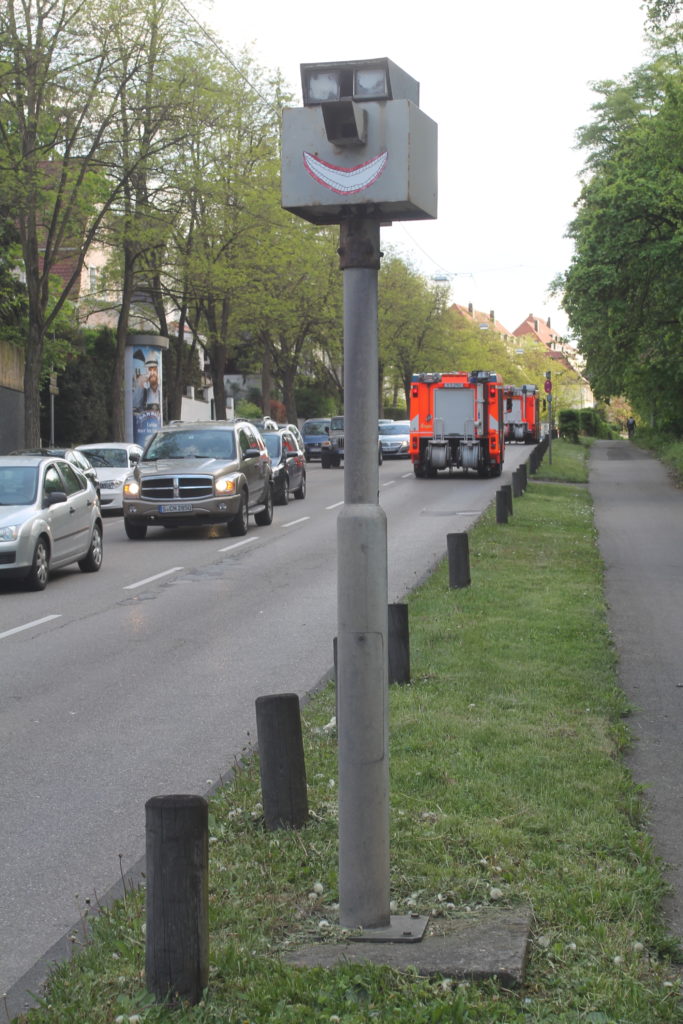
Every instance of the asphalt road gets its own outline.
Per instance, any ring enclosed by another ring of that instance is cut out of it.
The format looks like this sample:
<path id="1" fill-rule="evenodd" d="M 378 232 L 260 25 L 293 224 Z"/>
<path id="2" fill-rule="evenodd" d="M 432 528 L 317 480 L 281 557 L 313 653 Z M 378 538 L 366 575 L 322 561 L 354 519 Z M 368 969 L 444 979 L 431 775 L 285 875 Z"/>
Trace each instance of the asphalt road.
<path id="1" fill-rule="evenodd" d="M 27 1006 L 50 961 L 69 953 L 68 933 L 77 930 L 85 899 L 102 899 L 121 875 L 139 862 L 144 850 L 144 803 L 152 796 L 175 792 L 204 793 L 228 773 L 235 759 L 255 740 L 255 697 L 278 692 L 308 693 L 331 669 L 336 621 L 336 515 L 342 502 L 343 473 L 311 464 L 306 499 L 276 509 L 272 527 L 251 527 L 245 538 L 231 538 L 223 528 L 199 531 L 150 530 L 145 542 L 127 541 L 120 518 L 105 521 L 105 559 L 101 572 L 86 576 L 73 567 L 56 573 L 42 594 L 28 594 L 9 584 L 0 585 L 0 857 L 0 993 L 7 992 L 11 1015 Z M 399 601 L 446 555 L 446 534 L 467 530 L 494 498 L 496 489 L 530 453 L 524 446 L 509 446 L 502 480 L 480 480 L 473 475 L 417 481 L 406 461 L 386 461 L 380 469 L 380 500 L 388 521 L 389 602 Z"/>
<path id="2" fill-rule="evenodd" d="M 683 941 L 683 742 L 683 502 L 683 490 L 674 487 L 660 461 L 628 441 L 599 441 L 593 446 L 590 463 L 590 490 L 594 502 L 600 549 L 605 565 L 605 589 L 608 606 L 608 619 L 618 654 L 621 685 L 634 707 L 628 723 L 635 741 L 626 759 L 636 781 L 644 786 L 649 816 L 648 827 L 659 855 L 668 866 L 667 878 L 673 890 L 664 907 L 672 933 Z"/>

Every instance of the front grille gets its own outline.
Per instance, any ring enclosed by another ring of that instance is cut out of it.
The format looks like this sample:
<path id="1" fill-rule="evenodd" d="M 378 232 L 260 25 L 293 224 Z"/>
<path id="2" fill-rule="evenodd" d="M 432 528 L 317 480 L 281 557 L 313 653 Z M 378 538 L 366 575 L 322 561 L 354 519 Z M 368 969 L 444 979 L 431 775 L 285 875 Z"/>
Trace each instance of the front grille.
<path id="1" fill-rule="evenodd" d="M 141 482 L 141 497 L 148 500 L 161 501 L 183 500 L 187 501 L 200 500 L 213 497 L 213 478 L 209 476 L 193 475 L 185 475 L 181 476 L 174 476 L 143 478 Z"/>
<path id="2" fill-rule="evenodd" d="M 344 449 L 344 435 L 340 436 L 335 436 L 330 438 L 331 445 L 339 449 Z"/>

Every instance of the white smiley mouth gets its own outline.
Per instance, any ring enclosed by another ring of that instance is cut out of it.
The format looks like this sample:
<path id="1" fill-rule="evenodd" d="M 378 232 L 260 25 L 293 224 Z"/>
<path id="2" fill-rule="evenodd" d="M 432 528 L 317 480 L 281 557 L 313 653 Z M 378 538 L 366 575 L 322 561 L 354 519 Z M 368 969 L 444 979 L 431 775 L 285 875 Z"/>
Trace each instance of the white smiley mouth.
<path id="1" fill-rule="evenodd" d="M 303 155 L 304 164 L 309 174 L 322 185 L 330 190 L 342 195 L 357 193 L 367 188 L 378 179 L 387 164 L 388 154 L 386 151 L 378 156 L 364 163 L 351 168 L 345 168 L 333 165 L 314 156 L 306 151 Z"/>

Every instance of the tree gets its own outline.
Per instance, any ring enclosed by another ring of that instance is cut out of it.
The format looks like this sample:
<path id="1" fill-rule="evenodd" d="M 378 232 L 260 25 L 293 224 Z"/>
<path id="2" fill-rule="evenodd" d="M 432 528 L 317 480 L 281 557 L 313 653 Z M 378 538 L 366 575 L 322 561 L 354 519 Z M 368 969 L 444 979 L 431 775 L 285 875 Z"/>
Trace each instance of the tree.
<path id="1" fill-rule="evenodd" d="M 598 399 L 623 394 L 644 417 L 656 414 L 660 426 L 683 429 L 683 178 L 679 157 L 683 143 L 683 68 L 679 54 L 683 25 L 659 34 L 653 60 L 620 83 L 601 83 L 602 101 L 594 106 L 595 122 L 578 133 L 581 144 L 588 148 L 587 176 L 569 232 L 576 246 L 570 267 L 557 283 L 563 294 L 563 304 L 587 361 L 587 375 Z"/>
<path id="2" fill-rule="evenodd" d="M 175 156 L 183 147 L 188 128 L 184 116 L 188 90 L 195 87 L 197 68 L 203 65 L 206 41 L 178 0 L 151 0 L 141 7 L 133 6 L 127 18 L 118 23 L 112 44 L 119 58 L 117 65 L 122 79 L 119 94 L 119 110 L 111 145 L 116 166 L 125 169 L 120 196 L 107 223 L 106 242 L 119 256 L 117 267 L 120 289 L 114 381 L 113 437 L 124 439 L 124 383 L 125 354 L 134 300 L 145 293 L 148 308 L 156 322 L 156 328 L 163 336 L 169 335 L 162 283 L 165 252 L 179 210 L 171 185 Z M 172 385 L 176 384 L 175 375 L 191 368 L 183 358 L 184 330 L 174 352 Z M 136 38 L 143 46 L 145 59 L 132 66 L 129 38 Z M 174 407 L 180 389 L 172 386 L 169 393 Z"/>
<path id="3" fill-rule="evenodd" d="M 226 417 L 225 377 L 231 353 L 240 340 L 253 331 L 247 313 L 254 272 L 268 255 L 261 242 L 276 202 L 279 210 L 278 150 L 279 116 L 281 101 L 279 78 L 269 80 L 244 54 L 238 67 L 209 52 L 205 53 L 202 67 L 196 69 L 195 87 L 187 98 L 186 111 L 187 139 L 175 167 L 173 185 L 177 193 L 179 216 L 174 229 L 166 284 L 169 294 L 185 306 L 191 326 L 201 337 L 210 364 L 217 418 Z"/>
<path id="4" fill-rule="evenodd" d="M 306 375 L 320 376 L 325 357 L 340 337 L 342 326 L 342 278 L 336 254 L 336 235 L 334 229 L 316 227 L 280 210 L 278 197 L 278 209 L 272 211 L 259 243 L 259 248 L 265 248 L 266 258 L 254 263 L 254 272 L 248 294 L 248 307 L 241 312 L 253 325 L 256 343 L 254 350 L 268 369 L 272 380 L 278 386 L 289 421 L 296 422 L 298 416 L 296 386 L 302 367 Z M 263 387 L 264 411 L 268 411 L 268 388 Z"/>
<path id="5" fill-rule="evenodd" d="M 119 111 L 119 96 L 127 76 L 120 74 L 120 55 L 111 53 L 109 28 L 126 15 L 126 0 L 102 4 L 93 0 L 9 0 L 0 9 L 0 186 L 3 192 L 0 200 L 15 212 L 26 280 L 28 311 L 24 388 L 25 394 L 25 442 L 32 446 L 40 441 L 40 386 L 46 337 L 77 285 L 87 250 L 122 187 L 127 168 L 114 175 L 104 160 L 110 133 Z M 138 41 L 130 42 L 128 75 L 144 56 Z M 51 292 L 49 279 L 61 268 L 61 288 Z"/>
<path id="6" fill-rule="evenodd" d="M 449 320 L 447 312 L 448 288 L 444 286 L 433 287 L 412 266 L 390 250 L 384 257 L 379 274 L 378 313 L 380 366 L 380 390 L 388 379 L 396 389 L 400 386 L 407 406 L 409 402 L 410 380 L 414 372 L 426 371 L 442 365 L 448 350 Z M 380 412 L 383 411 L 384 400 L 380 395 Z"/>

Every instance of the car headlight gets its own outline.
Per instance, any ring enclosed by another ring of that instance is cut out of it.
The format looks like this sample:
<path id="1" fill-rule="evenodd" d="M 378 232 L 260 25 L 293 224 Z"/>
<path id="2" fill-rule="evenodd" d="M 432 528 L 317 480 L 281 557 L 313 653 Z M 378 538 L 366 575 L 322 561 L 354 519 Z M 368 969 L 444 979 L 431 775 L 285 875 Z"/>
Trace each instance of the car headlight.
<path id="1" fill-rule="evenodd" d="M 122 478 L 117 479 L 101 480 L 99 486 L 103 489 L 115 489 L 121 486 L 122 482 Z"/>
<path id="2" fill-rule="evenodd" d="M 0 527 L 0 542 L 15 541 L 18 537 L 19 531 L 19 527 L 15 525 Z"/>
<path id="3" fill-rule="evenodd" d="M 235 479 L 231 477 L 219 477 L 215 482 L 215 489 L 216 493 L 221 495 L 234 493 L 236 489 Z"/>
<path id="4" fill-rule="evenodd" d="M 125 482 L 123 489 L 124 496 L 131 498 L 137 498 L 140 494 L 140 485 L 138 481 L 134 479 Z"/>

